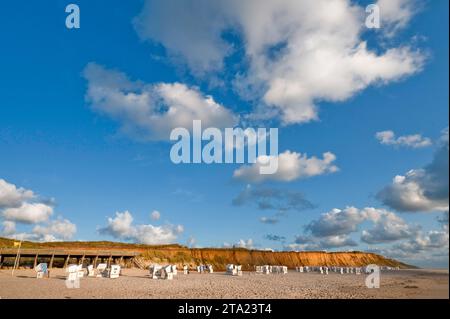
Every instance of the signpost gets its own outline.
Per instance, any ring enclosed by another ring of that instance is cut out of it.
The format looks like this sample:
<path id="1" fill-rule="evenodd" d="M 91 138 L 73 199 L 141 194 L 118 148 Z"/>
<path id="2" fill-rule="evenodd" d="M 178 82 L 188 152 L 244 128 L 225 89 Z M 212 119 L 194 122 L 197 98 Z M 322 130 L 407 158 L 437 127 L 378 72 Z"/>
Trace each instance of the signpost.
<path id="1" fill-rule="evenodd" d="M 14 270 L 19 266 L 20 258 L 20 252 L 22 241 L 18 242 L 14 242 L 14 247 L 18 247 L 18 248 L 14 264 L 12 271 L 12 277 L 14 274 Z"/>

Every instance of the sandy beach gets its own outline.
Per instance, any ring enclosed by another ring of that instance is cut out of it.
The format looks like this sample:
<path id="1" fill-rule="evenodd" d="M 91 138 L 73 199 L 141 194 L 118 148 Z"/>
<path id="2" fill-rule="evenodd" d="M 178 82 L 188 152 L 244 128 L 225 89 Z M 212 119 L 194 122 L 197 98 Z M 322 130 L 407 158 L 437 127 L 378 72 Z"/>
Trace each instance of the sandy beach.
<path id="1" fill-rule="evenodd" d="M 327 276 L 316 273 L 297 273 L 291 269 L 287 275 L 264 275 L 246 272 L 240 277 L 233 277 L 222 273 L 204 274 L 192 273 L 188 275 L 178 274 L 173 281 L 150 279 L 147 271 L 136 269 L 124 269 L 121 277 L 117 279 L 99 278 L 82 278 L 79 289 L 70 289 L 65 286 L 65 272 L 61 269 L 52 269 L 50 279 L 36 279 L 34 270 L 16 270 L 13 278 L 10 270 L 4 268 L 0 273 L 0 299 L 41 298 L 75 299 L 134 298 L 270 298 L 295 298 L 299 299 L 310 298 L 416 298 L 449 298 L 449 275 L 448 270 L 403 270 L 382 272 L 380 289 L 368 289 L 365 285 L 365 275 L 347 274 L 343 275 L 331 273 Z"/>

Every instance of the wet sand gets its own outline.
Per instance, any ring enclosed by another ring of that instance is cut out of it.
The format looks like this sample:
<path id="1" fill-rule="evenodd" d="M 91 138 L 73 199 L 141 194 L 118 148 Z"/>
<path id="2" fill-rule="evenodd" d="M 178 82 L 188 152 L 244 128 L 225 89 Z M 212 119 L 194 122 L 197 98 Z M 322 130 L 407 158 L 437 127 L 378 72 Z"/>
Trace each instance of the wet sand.
<path id="1" fill-rule="evenodd" d="M 1 269 L 0 274 L 0 298 L 5 299 L 38 298 L 81 299 L 126 298 L 225 298 L 295 298 L 299 299 L 310 298 L 409 298 L 449 298 L 449 270 L 411 270 L 383 271 L 381 275 L 380 289 L 368 289 L 365 284 L 365 275 L 331 273 L 327 276 L 316 273 L 297 273 L 291 269 L 287 275 L 280 275 L 274 274 L 266 275 L 244 272 L 243 277 L 233 277 L 222 273 L 204 274 L 192 273 L 188 275 L 179 274 L 172 280 L 154 280 L 149 278 L 147 271 L 136 269 L 124 269 L 121 277 L 116 279 L 100 278 L 82 278 L 78 289 L 70 289 L 66 287 L 64 269 L 52 269 L 50 279 L 36 279 L 34 270 L 16 270 L 13 278 L 9 269 Z"/>

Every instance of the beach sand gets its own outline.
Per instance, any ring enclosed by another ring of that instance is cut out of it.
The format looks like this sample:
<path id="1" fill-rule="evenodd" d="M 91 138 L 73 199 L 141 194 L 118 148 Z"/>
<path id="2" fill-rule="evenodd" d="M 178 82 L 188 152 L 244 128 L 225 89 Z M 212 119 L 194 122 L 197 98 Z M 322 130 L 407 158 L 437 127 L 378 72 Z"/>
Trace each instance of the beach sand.
<path id="1" fill-rule="evenodd" d="M 316 273 L 297 273 L 291 269 L 287 275 L 280 275 L 274 274 L 266 275 L 244 272 L 243 277 L 233 277 L 222 273 L 204 274 L 192 273 L 188 275 L 178 274 L 172 281 L 164 280 L 154 280 L 149 278 L 148 271 L 136 269 L 124 269 L 121 277 L 117 279 L 99 278 L 82 278 L 78 289 L 70 289 L 66 287 L 64 269 L 52 269 L 50 279 L 36 279 L 33 270 L 16 270 L 13 278 L 9 269 L 1 269 L 0 274 L 0 299 L 16 299 L 25 298 L 29 299 L 42 298 L 79 299 L 130 298 L 233 298 L 299 298 L 406 298 L 449 298 L 449 270 L 412 270 L 382 271 L 380 289 L 368 289 L 365 285 L 365 275 L 346 274 L 342 275 L 331 273 L 327 276 Z"/>

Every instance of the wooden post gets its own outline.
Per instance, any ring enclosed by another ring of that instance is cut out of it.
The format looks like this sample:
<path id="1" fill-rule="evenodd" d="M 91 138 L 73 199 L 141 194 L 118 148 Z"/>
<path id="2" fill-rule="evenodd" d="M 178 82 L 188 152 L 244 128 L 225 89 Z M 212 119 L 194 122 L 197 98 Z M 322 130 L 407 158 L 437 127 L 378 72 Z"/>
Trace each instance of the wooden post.
<path id="1" fill-rule="evenodd" d="M 119 261 L 119 265 L 123 266 L 122 265 L 123 261 L 123 256 L 121 256 Z"/>
<path id="2" fill-rule="evenodd" d="M 110 255 L 110 257 L 108 259 L 108 268 L 110 268 L 112 259 L 112 255 Z"/>
<path id="3" fill-rule="evenodd" d="M 38 254 L 36 254 L 35 257 L 34 261 L 34 265 L 33 268 L 36 268 L 38 259 Z"/>
<path id="4" fill-rule="evenodd" d="M 95 269 L 97 267 L 98 257 L 97 255 L 94 259 L 94 262 L 93 265 Z"/>
<path id="5" fill-rule="evenodd" d="M 64 268 L 67 268 L 69 262 L 70 256 L 70 254 L 69 254 L 66 259 L 64 264 Z"/>
<path id="6" fill-rule="evenodd" d="M 81 265 L 83 265 L 85 257 L 85 255 L 83 255 L 81 259 Z"/>
<path id="7" fill-rule="evenodd" d="M 54 254 L 52 254 L 49 265 L 49 268 L 52 269 L 53 267 L 54 258 Z"/>
<path id="8" fill-rule="evenodd" d="M 2 268 L 3 264 L 4 256 L 0 254 L 0 270 Z"/>

